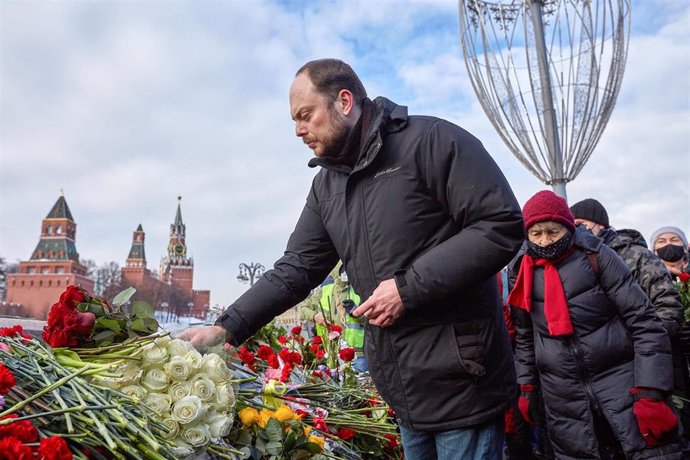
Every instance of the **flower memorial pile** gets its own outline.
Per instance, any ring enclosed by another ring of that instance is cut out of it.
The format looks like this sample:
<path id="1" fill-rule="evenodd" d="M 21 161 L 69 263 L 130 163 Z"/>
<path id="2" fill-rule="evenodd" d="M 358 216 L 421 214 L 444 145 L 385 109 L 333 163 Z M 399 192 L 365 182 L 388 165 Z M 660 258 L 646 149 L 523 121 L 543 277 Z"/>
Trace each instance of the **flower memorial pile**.
<path id="1" fill-rule="evenodd" d="M 0 330 L 0 460 L 135 459 L 250 459 L 258 460 L 345 459 L 402 459 L 397 427 L 391 410 L 380 400 L 367 374 L 355 374 L 351 365 L 355 350 L 341 346 L 341 331 L 334 325 L 326 338 L 305 339 L 299 326 L 290 331 L 269 325 L 237 351 L 227 344 L 203 355 L 186 342 L 171 337 L 159 329 L 149 304 L 133 301 L 130 313 L 123 311 L 135 290 L 125 290 L 110 302 L 70 285 L 51 310 L 40 340 L 24 333 L 20 325 Z"/>
<path id="2" fill-rule="evenodd" d="M 284 329 L 270 325 L 261 330 L 237 352 L 244 368 L 232 363 L 235 375 L 245 380 L 238 392 L 239 419 L 242 423 L 233 427 L 228 439 L 234 446 L 248 446 L 253 455 L 284 455 L 280 458 L 306 458 L 298 456 L 291 457 L 285 452 L 317 452 L 315 445 L 323 452 L 338 458 L 359 459 L 401 459 L 402 455 L 398 431 L 393 412 L 379 397 L 368 374 L 355 374 L 351 365 L 355 351 L 348 347 L 340 348 L 342 330 L 336 326 L 330 327 L 326 342 L 318 335 L 307 341 L 303 336 L 301 326 L 294 327 L 289 333 Z M 280 438 L 271 434 L 280 432 L 279 428 L 292 434 Z M 299 418 L 302 427 L 292 423 Z"/>

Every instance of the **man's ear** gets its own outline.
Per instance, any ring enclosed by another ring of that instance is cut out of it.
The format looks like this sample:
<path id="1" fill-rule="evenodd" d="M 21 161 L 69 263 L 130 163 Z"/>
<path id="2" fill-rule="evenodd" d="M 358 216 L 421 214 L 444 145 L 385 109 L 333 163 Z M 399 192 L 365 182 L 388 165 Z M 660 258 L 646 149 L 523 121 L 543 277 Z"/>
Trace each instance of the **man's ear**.
<path id="1" fill-rule="evenodd" d="M 343 115 L 348 116 L 353 111 L 354 107 L 354 99 L 352 93 L 346 89 L 342 89 L 338 94 L 337 101 L 341 108 Z"/>

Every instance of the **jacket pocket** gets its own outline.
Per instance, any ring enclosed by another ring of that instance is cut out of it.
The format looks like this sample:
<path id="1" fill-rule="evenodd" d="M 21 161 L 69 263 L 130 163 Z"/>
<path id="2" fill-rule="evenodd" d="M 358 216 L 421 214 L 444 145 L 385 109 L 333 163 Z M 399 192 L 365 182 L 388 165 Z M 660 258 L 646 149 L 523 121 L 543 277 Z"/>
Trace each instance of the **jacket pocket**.
<path id="1" fill-rule="evenodd" d="M 485 348 L 482 336 L 489 324 L 486 320 L 479 320 L 466 323 L 456 323 L 453 326 L 457 348 L 457 356 L 463 369 L 474 378 L 482 377 L 486 372 L 484 365 Z"/>

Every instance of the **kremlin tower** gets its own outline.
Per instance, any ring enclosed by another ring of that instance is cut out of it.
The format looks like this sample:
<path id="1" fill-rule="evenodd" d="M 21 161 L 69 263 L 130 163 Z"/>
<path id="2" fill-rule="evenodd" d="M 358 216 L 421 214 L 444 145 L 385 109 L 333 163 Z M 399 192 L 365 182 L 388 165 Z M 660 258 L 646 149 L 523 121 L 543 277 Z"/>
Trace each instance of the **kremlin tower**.
<path id="1" fill-rule="evenodd" d="M 41 234 L 40 239 L 29 260 L 20 262 L 18 272 L 7 276 L 7 287 L 6 302 L 23 305 L 20 315 L 37 319 L 46 319 L 49 309 L 58 299 L 67 286 L 71 284 L 80 286 L 90 292 L 94 290 L 94 281 L 87 277 L 87 269 L 80 262 L 75 243 L 76 235 L 76 224 L 62 192 L 57 201 L 41 224 Z"/>

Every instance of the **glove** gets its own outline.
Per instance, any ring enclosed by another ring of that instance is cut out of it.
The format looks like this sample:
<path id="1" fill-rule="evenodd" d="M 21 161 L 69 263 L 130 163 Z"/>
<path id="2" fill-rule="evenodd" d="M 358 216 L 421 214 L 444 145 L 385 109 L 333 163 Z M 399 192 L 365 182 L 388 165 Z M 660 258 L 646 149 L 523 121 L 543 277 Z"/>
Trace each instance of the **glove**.
<path id="1" fill-rule="evenodd" d="M 660 391 L 653 389 L 639 387 L 631 389 L 630 393 L 634 396 L 633 412 L 637 420 L 639 429 L 649 447 L 655 447 L 663 436 L 677 429 L 678 422 L 676 416 L 672 409 L 663 401 L 663 397 Z"/>
<path id="2" fill-rule="evenodd" d="M 545 423 L 545 419 L 543 403 L 539 389 L 539 387 L 527 384 L 521 384 L 520 389 L 521 393 L 519 398 L 518 405 L 520 412 L 527 423 L 534 426 L 543 426 Z"/>

